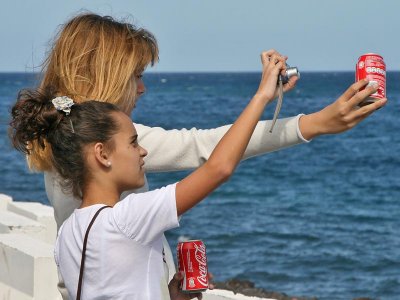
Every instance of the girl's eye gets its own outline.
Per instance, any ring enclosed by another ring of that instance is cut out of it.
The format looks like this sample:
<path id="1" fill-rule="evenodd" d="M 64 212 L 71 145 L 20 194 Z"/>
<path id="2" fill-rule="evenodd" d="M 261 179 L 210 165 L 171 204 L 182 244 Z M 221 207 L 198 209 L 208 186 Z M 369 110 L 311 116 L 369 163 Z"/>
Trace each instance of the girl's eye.
<path id="1" fill-rule="evenodd" d="M 140 79 L 143 77 L 143 74 L 140 74 L 136 76 L 139 80 Z"/>

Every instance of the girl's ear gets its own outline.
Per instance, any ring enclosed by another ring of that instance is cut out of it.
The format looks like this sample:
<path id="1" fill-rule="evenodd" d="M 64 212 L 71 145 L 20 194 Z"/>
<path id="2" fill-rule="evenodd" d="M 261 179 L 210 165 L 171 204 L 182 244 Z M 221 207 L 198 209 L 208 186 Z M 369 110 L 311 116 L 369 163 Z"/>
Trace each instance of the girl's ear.
<path id="1" fill-rule="evenodd" d="M 99 142 L 94 145 L 94 152 L 96 161 L 100 164 L 107 168 L 111 167 L 110 154 L 104 144 Z"/>

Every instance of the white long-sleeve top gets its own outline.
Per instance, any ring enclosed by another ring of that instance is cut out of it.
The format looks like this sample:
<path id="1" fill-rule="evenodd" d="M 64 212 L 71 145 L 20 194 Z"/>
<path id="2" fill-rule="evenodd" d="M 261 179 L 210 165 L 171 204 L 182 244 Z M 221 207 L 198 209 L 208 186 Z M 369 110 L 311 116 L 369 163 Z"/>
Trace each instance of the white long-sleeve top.
<path id="1" fill-rule="evenodd" d="M 165 130 L 159 127 L 150 127 L 139 124 L 134 124 L 138 134 L 138 143 L 147 150 L 148 154 L 145 158 L 145 164 L 146 172 L 154 172 L 184 170 L 192 169 L 196 168 L 206 161 L 221 138 L 227 131 L 231 125 L 227 125 L 212 129 L 203 130 L 194 128 L 189 130 L 185 129 L 177 130 Z M 275 151 L 308 141 L 303 138 L 299 129 L 299 120 L 302 115 L 294 117 L 277 120 L 273 132 L 269 132 L 271 121 L 260 121 L 257 126 L 246 150 L 243 159 Z M 58 229 L 63 223 L 81 203 L 81 199 L 75 199 L 71 193 L 65 192 L 61 189 L 58 176 L 53 172 L 45 172 L 45 186 L 47 195 L 50 202 L 54 209 L 55 218 Z M 169 268 L 169 278 L 171 278 L 175 272 L 175 267 L 170 248 L 164 239 L 164 245 L 167 264 Z M 145 186 L 140 189 L 131 192 L 137 193 L 148 191 L 147 180 Z"/>

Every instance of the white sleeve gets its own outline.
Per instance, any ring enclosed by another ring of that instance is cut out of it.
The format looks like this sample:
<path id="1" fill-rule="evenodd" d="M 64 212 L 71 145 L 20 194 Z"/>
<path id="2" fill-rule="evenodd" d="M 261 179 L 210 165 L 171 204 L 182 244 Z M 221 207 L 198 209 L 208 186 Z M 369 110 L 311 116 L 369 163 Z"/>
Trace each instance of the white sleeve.
<path id="1" fill-rule="evenodd" d="M 176 204 L 175 192 L 176 184 L 172 184 L 162 188 L 145 193 L 135 194 L 131 194 L 116 204 L 113 208 L 114 219 L 120 231 L 130 238 L 143 244 L 147 244 L 158 238 L 167 230 L 179 226 Z"/>
<path id="2" fill-rule="evenodd" d="M 190 129 L 172 130 L 165 130 L 159 127 L 149 127 L 139 124 L 135 124 L 138 134 L 138 143 L 148 151 L 148 155 L 145 158 L 145 167 L 147 172 L 171 171 L 192 169 L 198 167 L 207 160 L 218 142 L 227 131 L 231 125 L 227 125 L 213 129 L 203 130 L 194 128 Z M 302 115 L 294 117 L 277 120 L 273 132 L 269 132 L 272 121 L 260 121 L 257 125 L 244 155 L 244 159 L 266 153 L 275 151 L 307 141 L 302 138 L 298 125 L 299 119 Z"/>

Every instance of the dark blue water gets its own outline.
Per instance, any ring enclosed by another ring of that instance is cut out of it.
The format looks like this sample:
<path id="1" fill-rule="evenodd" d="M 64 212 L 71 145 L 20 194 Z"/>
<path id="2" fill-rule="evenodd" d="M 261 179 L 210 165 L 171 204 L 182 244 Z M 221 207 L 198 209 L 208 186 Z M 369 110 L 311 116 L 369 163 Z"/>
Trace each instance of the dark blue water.
<path id="1" fill-rule="evenodd" d="M 218 281 L 234 277 L 254 281 L 257 286 L 296 295 L 316 296 L 322 299 L 350 299 L 362 296 L 383 299 L 400 299 L 400 127 L 400 73 L 387 73 L 387 86 L 389 103 L 354 129 L 340 135 L 320 137 L 310 143 L 248 160 L 241 164 L 232 179 L 186 215 L 181 222 L 181 228 L 167 234 L 173 248 L 180 235 L 203 240 L 207 246 L 209 266 Z M 137 122 L 167 128 L 193 127 L 210 128 L 232 122 L 258 87 L 259 74 L 215 74 L 147 74 L 144 78 L 148 91 L 140 101 L 133 117 Z M 19 88 L 35 85 L 35 78 L 28 74 L 0 74 L 0 175 L 0 193 L 10 194 L 16 200 L 48 202 L 44 193 L 42 175 L 28 173 L 23 156 L 11 150 L 6 137 L 6 125 L 10 106 Z M 281 117 L 318 111 L 335 99 L 353 82 L 354 74 L 350 73 L 303 73 L 297 88 L 285 97 Z M 154 188 L 173 182 L 184 176 L 186 172 L 149 174 L 150 187 Z M 271 118 L 274 108 L 273 104 L 265 114 L 265 118 Z"/>

